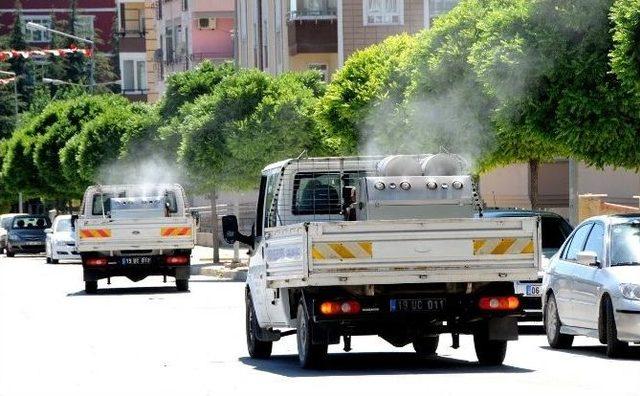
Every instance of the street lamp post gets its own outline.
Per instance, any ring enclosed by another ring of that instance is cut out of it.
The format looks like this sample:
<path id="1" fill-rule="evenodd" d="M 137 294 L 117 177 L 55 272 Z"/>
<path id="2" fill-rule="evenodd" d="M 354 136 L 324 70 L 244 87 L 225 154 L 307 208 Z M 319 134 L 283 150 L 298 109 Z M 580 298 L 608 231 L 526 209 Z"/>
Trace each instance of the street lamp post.
<path id="1" fill-rule="evenodd" d="M 17 119 L 19 111 L 18 94 L 17 82 L 17 78 L 16 73 L 12 72 L 2 71 L 0 71 L 0 74 L 8 75 L 14 77 L 13 85 L 14 85 L 15 110 L 15 114 L 16 118 Z"/>
<path id="2" fill-rule="evenodd" d="M 95 51 L 95 45 L 94 41 L 90 40 L 63 32 L 53 29 L 47 27 L 33 22 L 28 22 L 25 27 L 30 30 L 36 30 L 48 32 L 59 35 L 79 41 L 90 45 L 91 56 L 90 69 L 90 86 L 92 91 L 95 84 L 94 78 L 95 58 L 94 49 Z"/>

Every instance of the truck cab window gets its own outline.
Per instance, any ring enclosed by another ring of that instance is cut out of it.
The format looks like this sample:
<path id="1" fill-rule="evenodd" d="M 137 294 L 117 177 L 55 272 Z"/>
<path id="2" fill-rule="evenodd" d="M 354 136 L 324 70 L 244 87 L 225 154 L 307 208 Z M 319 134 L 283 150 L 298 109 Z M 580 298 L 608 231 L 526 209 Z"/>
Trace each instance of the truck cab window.
<path id="1" fill-rule="evenodd" d="M 98 216 L 109 215 L 111 210 L 111 198 L 114 196 L 111 194 L 94 194 L 92 202 L 92 215 Z M 104 207 L 104 213 L 102 212 Z"/>
<path id="2" fill-rule="evenodd" d="M 265 194 L 265 204 L 264 209 L 265 215 L 264 220 L 264 224 L 266 228 L 275 226 L 277 219 L 277 202 L 274 202 L 275 194 L 277 187 L 277 183 L 279 179 L 279 174 L 275 173 L 268 176 L 267 179 Z"/>
<path id="3" fill-rule="evenodd" d="M 297 173 L 294 178 L 293 201 L 292 211 L 294 215 L 338 214 L 341 214 L 341 200 L 340 196 L 341 186 L 341 178 L 339 173 Z"/>

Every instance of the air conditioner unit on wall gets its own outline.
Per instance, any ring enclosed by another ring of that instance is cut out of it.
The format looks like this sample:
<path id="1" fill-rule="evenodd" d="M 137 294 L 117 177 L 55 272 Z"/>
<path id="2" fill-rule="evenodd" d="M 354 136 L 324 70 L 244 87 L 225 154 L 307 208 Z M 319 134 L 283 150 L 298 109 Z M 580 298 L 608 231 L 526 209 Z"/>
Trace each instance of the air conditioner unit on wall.
<path id="1" fill-rule="evenodd" d="M 217 22 L 217 18 L 199 18 L 198 21 L 198 28 L 201 30 L 215 30 L 216 28 Z"/>

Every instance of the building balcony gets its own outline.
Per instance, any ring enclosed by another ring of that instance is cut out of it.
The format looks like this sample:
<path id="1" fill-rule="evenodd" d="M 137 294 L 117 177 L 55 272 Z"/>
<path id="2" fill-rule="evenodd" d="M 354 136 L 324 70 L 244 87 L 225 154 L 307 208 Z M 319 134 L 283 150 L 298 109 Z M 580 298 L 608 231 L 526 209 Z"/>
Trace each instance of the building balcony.
<path id="1" fill-rule="evenodd" d="M 336 53 L 338 40 L 337 35 L 337 24 L 335 20 L 319 19 L 312 22 L 305 20 L 297 20 L 288 22 L 289 55 L 294 56 L 299 53 Z"/>
<path id="2" fill-rule="evenodd" d="M 303 20 L 330 20 L 337 19 L 337 7 L 336 0 L 296 0 L 295 8 L 290 11 L 288 17 L 288 21 Z"/>
<path id="3" fill-rule="evenodd" d="M 137 19 L 133 20 L 122 20 L 119 24 L 118 28 L 117 33 L 120 37 L 144 37 L 146 34 L 145 23 L 145 19 Z"/>

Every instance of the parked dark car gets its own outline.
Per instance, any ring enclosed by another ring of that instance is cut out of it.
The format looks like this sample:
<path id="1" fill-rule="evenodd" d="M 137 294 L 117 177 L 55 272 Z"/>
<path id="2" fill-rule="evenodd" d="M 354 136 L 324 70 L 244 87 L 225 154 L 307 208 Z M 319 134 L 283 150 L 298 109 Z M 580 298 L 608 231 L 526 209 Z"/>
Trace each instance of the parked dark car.
<path id="1" fill-rule="evenodd" d="M 541 233 L 542 245 L 541 270 L 539 273 L 539 279 L 535 281 L 524 281 L 514 282 L 515 293 L 522 294 L 523 298 L 521 299 L 525 313 L 525 317 L 521 321 L 542 321 L 542 305 L 541 294 L 542 276 L 548 265 L 550 259 L 559 249 L 567 238 L 572 233 L 573 227 L 561 216 L 552 212 L 532 210 L 508 209 L 488 209 L 483 212 L 483 217 L 532 217 L 539 216 L 541 219 Z"/>
<path id="2" fill-rule="evenodd" d="M 18 253 L 38 253 L 45 252 L 45 244 L 46 238 L 45 229 L 50 228 L 51 224 L 50 219 L 44 215 L 21 215 L 14 216 L 11 223 L 11 227 L 7 229 L 7 240 L 6 253 L 7 257 L 12 257 Z"/>
<path id="3" fill-rule="evenodd" d="M 12 225 L 12 221 L 13 217 L 17 215 L 16 213 L 8 213 L 0 215 L 0 254 L 4 253 L 5 249 L 7 245 L 7 237 L 8 229 L 10 229 Z"/>

